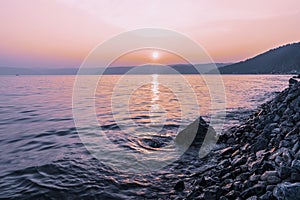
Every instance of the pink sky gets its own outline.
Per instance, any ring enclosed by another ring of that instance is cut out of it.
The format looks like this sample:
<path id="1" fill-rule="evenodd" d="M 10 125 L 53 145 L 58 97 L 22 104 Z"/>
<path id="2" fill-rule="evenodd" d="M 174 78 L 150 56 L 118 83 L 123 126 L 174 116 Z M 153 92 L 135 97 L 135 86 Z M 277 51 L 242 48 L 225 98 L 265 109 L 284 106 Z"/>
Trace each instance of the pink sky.
<path id="1" fill-rule="evenodd" d="M 88 0 L 2 0 L 0 4 L 0 23 L 1 27 L 0 36 L 1 43 L 0 50 L 0 66 L 35 67 L 74 67 L 79 66 L 85 57 L 95 46 L 117 34 L 129 30 L 148 27 L 165 28 L 180 32 L 190 37 L 204 47 L 215 62 L 236 62 L 253 56 L 272 48 L 288 43 L 300 41 L 300 0 L 254 0 L 250 1 L 230 0 L 213 0 L 209 1 L 197 0 L 178 1 L 174 0 Z"/>

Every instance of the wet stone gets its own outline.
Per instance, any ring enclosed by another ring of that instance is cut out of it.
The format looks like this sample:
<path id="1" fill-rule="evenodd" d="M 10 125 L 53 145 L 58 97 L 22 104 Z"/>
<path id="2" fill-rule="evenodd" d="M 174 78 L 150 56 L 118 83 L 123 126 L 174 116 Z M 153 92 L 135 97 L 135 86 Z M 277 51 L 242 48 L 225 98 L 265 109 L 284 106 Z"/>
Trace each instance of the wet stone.
<path id="1" fill-rule="evenodd" d="M 234 159 L 232 162 L 232 165 L 235 166 L 239 165 L 244 164 L 247 160 L 245 156 L 242 156 L 244 157 Z"/>
<path id="2" fill-rule="evenodd" d="M 226 143 L 229 144 L 234 144 L 235 140 L 234 138 L 229 138 Z"/>
<path id="3" fill-rule="evenodd" d="M 178 181 L 174 187 L 175 190 L 180 192 L 184 190 L 185 189 L 185 185 L 183 181 L 181 180 L 182 181 Z"/>
<path id="4" fill-rule="evenodd" d="M 261 178 L 261 180 L 265 181 L 269 178 L 267 177 L 273 176 L 277 176 L 278 174 L 278 172 L 276 171 L 266 171 L 266 172 L 262 174 L 260 178 Z"/>
<path id="5" fill-rule="evenodd" d="M 283 183 L 278 185 L 274 188 L 273 193 L 274 197 L 275 197 L 279 200 L 294 200 L 299 199 L 300 195 L 300 183 Z"/>
<path id="6" fill-rule="evenodd" d="M 286 166 L 281 166 L 278 171 L 279 173 L 279 178 L 280 176 L 283 180 L 284 179 L 288 178 L 291 174 L 291 168 Z"/>
<path id="7" fill-rule="evenodd" d="M 265 148 L 268 144 L 268 140 L 266 138 L 262 137 L 258 138 L 256 143 L 253 145 L 252 150 L 254 152 L 256 152 Z"/>
<path id="8" fill-rule="evenodd" d="M 272 184 L 276 184 L 281 182 L 281 179 L 279 177 L 275 176 L 269 176 L 267 179 L 267 183 Z"/>

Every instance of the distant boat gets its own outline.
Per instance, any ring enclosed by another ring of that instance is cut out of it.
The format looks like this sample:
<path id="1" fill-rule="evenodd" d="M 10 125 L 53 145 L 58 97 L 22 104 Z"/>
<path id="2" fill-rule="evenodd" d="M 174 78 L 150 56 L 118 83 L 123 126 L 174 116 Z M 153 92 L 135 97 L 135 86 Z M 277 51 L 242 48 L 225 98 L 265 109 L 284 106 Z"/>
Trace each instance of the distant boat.
<path id="1" fill-rule="evenodd" d="M 19 76 L 19 74 L 16 74 L 16 76 Z"/>

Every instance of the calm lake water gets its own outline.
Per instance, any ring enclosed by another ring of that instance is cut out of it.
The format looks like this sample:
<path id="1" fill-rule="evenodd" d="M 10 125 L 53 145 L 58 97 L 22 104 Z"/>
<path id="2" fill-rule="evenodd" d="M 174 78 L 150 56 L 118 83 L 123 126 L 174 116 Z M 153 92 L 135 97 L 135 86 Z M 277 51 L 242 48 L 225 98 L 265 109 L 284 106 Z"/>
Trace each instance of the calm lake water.
<path id="1" fill-rule="evenodd" d="M 173 188 L 178 179 L 188 180 L 190 175 L 197 172 L 198 168 L 205 165 L 201 160 L 193 158 L 189 163 L 176 163 L 151 172 L 125 172 L 93 157 L 83 144 L 77 132 L 73 117 L 72 102 L 73 87 L 76 76 L 0 76 L 0 153 L 0 198 L 30 198 L 49 199 L 50 197 L 68 199 L 84 198 L 117 199 L 166 198 L 177 195 Z M 201 76 L 193 75 L 186 75 L 181 78 L 177 75 L 134 75 L 126 77 L 109 75 L 101 77 L 95 91 L 94 103 L 96 119 L 100 127 L 94 130 L 103 132 L 112 143 L 105 147 L 112 150 L 117 147 L 135 156 L 151 155 L 158 150 L 149 145 L 154 137 L 168 144 L 175 138 L 180 126 L 188 124 L 200 115 L 209 120 L 212 113 L 225 111 L 223 108 L 212 108 L 209 90 Z M 237 124 L 254 109 L 288 86 L 288 79 L 292 76 L 276 75 L 227 75 L 222 77 L 226 94 L 226 120 L 224 129 Z M 98 78 L 94 76 L 86 76 L 87 83 L 80 87 L 89 87 L 89 81 Z M 81 106 L 83 110 L 89 106 L 88 99 L 84 99 Z M 118 162 L 130 167 L 130 160 L 122 159 Z M 168 155 L 168 149 L 162 152 Z M 82 111 L 82 119 L 86 112 Z M 195 108 L 195 102 L 200 106 Z M 189 90 L 185 89 L 188 84 Z"/>

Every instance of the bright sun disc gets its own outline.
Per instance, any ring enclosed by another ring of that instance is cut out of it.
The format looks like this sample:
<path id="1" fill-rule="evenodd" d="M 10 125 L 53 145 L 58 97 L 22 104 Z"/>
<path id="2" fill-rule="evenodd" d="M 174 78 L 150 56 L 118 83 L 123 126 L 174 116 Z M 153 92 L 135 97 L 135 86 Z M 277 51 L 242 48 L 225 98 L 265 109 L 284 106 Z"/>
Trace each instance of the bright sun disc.
<path id="1" fill-rule="evenodd" d="M 159 53 L 157 52 L 153 52 L 152 54 L 152 58 L 155 59 L 157 59 L 159 57 Z"/>

